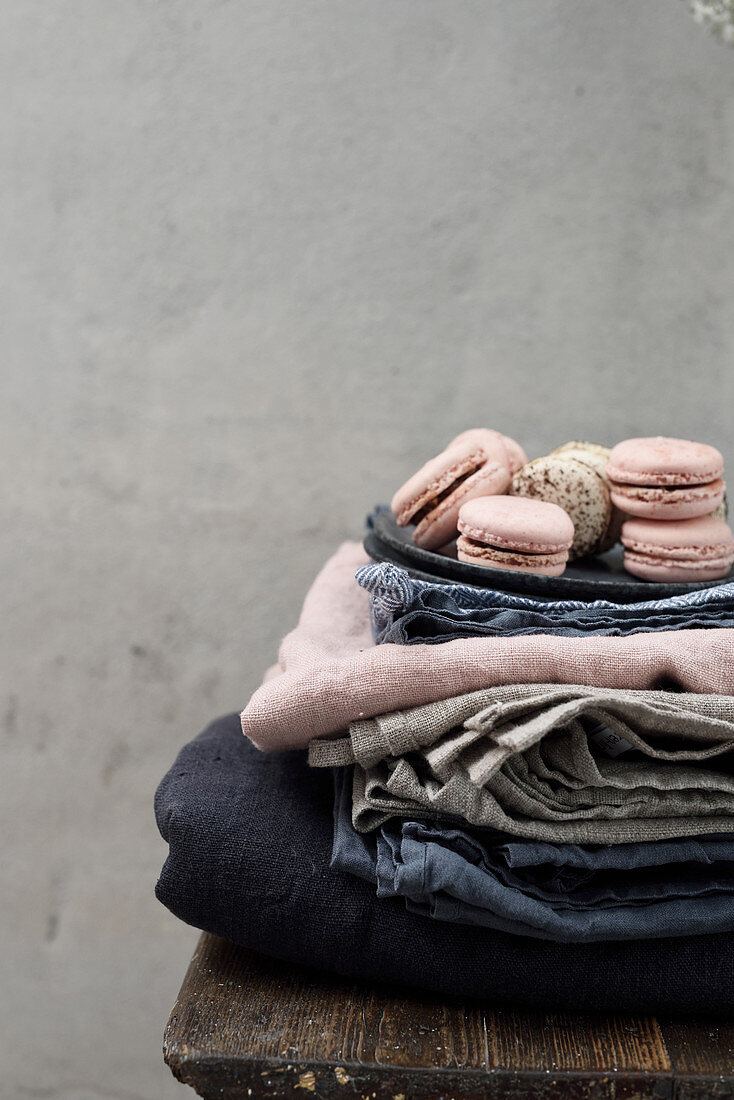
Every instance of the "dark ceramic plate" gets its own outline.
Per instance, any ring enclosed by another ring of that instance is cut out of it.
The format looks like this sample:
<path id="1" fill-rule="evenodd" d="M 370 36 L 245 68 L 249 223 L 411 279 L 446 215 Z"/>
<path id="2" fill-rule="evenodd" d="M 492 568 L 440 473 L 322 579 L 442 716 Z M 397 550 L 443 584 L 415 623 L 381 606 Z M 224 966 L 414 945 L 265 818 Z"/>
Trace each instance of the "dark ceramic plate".
<path id="1" fill-rule="evenodd" d="M 568 565 L 563 575 L 556 578 L 488 568 L 464 563 L 419 547 L 412 542 L 413 526 L 399 528 L 391 511 L 381 511 L 374 515 L 364 543 L 367 552 L 375 561 L 385 561 L 401 566 L 419 579 L 442 582 L 451 581 L 530 595 L 536 598 L 551 600 L 568 599 L 588 600 L 603 599 L 619 603 L 639 602 L 681 594 L 721 584 L 731 578 L 731 570 L 727 577 L 712 581 L 656 583 L 639 580 L 624 570 L 622 548 L 619 544 L 605 554 L 576 560 Z"/>

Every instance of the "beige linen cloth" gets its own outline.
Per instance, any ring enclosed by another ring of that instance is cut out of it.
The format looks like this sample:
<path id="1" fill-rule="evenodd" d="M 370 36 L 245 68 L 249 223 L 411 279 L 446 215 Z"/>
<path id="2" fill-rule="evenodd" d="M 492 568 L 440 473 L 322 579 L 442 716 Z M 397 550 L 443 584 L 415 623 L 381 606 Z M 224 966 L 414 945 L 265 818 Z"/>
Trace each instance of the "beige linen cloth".
<path id="1" fill-rule="evenodd" d="M 552 684 L 513 684 L 483 690 L 350 724 L 348 736 L 334 740 L 313 740 L 308 750 L 312 767 L 354 765 L 353 822 L 360 832 L 375 828 L 391 816 L 415 817 L 439 816 L 534 839 L 574 843 L 612 844 L 734 830 L 734 700 L 731 696 Z"/>

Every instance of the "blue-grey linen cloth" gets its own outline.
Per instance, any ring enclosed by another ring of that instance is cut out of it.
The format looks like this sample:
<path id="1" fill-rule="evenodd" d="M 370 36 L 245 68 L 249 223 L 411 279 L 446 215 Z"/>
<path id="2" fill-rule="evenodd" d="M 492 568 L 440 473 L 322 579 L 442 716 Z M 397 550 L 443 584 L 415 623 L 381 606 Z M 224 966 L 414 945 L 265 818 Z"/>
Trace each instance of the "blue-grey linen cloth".
<path id="1" fill-rule="evenodd" d="M 569 600 L 547 602 L 520 595 L 453 582 L 439 583 L 419 580 L 400 567 L 387 563 L 374 563 L 357 570 L 356 581 L 369 593 L 373 634 L 377 644 L 390 643 L 404 644 L 437 643 L 464 637 L 537 634 L 619 636 L 640 632 L 734 626 L 734 582 L 666 598 L 631 604 L 617 604 L 603 600 L 590 602 Z"/>
<path id="2" fill-rule="evenodd" d="M 509 840 L 498 833 L 474 831 L 442 822 L 391 819 L 371 834 L 358 833 L 351 821 L 352 768 L 334 769 L 335 794 L 332 866 L 376 884 L 378 897 L 403 897 L 408 911 L 446 922 L 477 926 L 564 943 L 647 939 L 734 931 L 734 833 L 653 842 L 594 847 Z"/>

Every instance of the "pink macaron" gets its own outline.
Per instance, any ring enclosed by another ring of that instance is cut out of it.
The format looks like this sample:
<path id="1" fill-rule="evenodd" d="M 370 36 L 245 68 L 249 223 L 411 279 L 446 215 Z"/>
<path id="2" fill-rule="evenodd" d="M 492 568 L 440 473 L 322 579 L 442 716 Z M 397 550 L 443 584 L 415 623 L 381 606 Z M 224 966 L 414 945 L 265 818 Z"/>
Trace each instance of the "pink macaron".
<path id="1" fill-rule="evenodd" d="M 400 526 L 414 523 L 413 542 L 426 549 L 437 549 L 456 537 L 459 508 L 473 497 L 504 493 L 509 485 L 510 473 L 506 447 L 498 433 L 483 429 L 472 429 L 451 442 L 443 452 L 423 466 L 393 497 L 391 508 Z"/>
<path id="2" fill-rule="evenodd" d="M 574 536 L 574 525 L 567 513 L 556 504 L 531 498 L 496 496 L 475 498 L 462 506 L 459 513 L 458 526 L 461 535 L 456 543 L 459 561 L 491 568 L 553 576 L 559 576 L 564 572 Z"/>
<path id="3" fill-rule="evenodd" d="M 490 429 L 470 429 L 461 433 L 448 445 L 451 446 L 474 436 L 476 432 L 484 433 L 489 431 L 501 441 L 505 449 L 508 465 L 512 476 L 528 462 L 527 454 L 519 443 L 510 437 Z"/>
<path id="4" fill-rule="evenodd" d="M 734 536 L 730 527 L 722 520 L 709 515 L 676 521 L 667 521 L 633 518 L 624 522 L 620 538 L 625 548 L 624 562 L 626 570 L 642 579 L 652 581 L 698 581 L 720 579 L 728 574 L 734 562 Z"/>
<path id="5" fill-rule="evenodd" d="M 722 479 L 724 464 L 722 454 L 715 447 L 691 441 L 662 437 L 628 439 L 618 444 L 612 450 L 607 466 L 607 476 L 610 482 L 612 502 L 627 514 L 656 520 L 682 520 L 710 514 L 722 503 L 726 484 Z"/>

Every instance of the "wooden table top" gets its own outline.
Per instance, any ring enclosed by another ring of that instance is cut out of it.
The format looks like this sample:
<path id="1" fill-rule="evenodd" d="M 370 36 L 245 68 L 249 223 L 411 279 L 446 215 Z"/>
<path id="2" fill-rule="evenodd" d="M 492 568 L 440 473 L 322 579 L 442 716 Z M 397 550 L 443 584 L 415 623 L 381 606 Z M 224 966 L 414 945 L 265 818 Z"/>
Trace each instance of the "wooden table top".
<path id="1" fill-rule="evenodd" d="M 442 1100 L 479 1098 L 579 1100 L 583 1098 L 706 1100 L 734 1099 L 734 1025 L 731 1020 L 710 1019 L 694 1021 L 646 1016 L 597 1016 L 500 1009 L 474 1002 L 449 1001 L 432 994 L 366 986 L 259 956 L 206 934 L 200 940 L 170 1018 L 164 1038 L 164 1056 L 174 1075 L 206 1098 L 232 1100 L 246 1097 L 341 1098 L 345 1100 Z"/>

